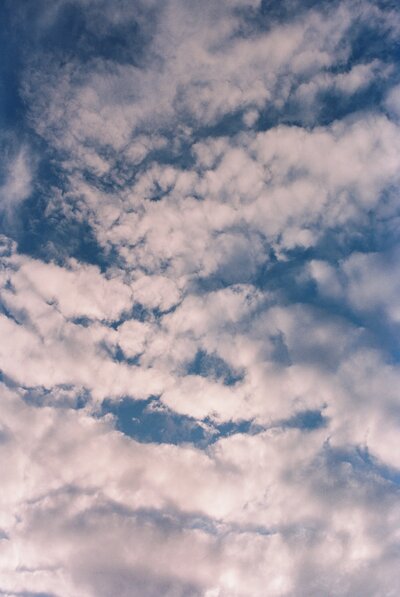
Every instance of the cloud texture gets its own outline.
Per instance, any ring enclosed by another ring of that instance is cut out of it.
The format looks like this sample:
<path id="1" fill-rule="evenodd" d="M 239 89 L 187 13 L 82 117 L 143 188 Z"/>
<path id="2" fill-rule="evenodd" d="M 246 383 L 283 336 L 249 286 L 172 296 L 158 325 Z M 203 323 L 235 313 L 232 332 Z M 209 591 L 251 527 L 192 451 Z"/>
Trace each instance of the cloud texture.
<path id="1" fill-rule="evenodd" d="M 399 248 L 400 116 L 398 49 L 400 13 L 394 2 L 373 0 L 283 1 L 83 0 L 26 3 L 5 1 L 1 43 L 9 54 L 15 49 L 13 74 L 4 66 L 2 137 L 6 157 L 0 171 L 0 372 L 0 453 L 2 480 L 0 515 L 0 596 L 56 597 L 398 597 L 400 584 L 400 485 Z"/>

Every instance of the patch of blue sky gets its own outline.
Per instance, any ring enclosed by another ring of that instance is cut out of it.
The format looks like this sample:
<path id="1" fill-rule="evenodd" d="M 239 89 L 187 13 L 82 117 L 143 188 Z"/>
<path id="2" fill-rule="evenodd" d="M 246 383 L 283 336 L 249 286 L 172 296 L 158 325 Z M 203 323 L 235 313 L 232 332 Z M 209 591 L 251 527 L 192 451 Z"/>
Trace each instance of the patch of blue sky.
<path id="1" fill-rule="evenodd" d="M 24 40 L 21 50 L 25 52 L 30 52 L 34 46 L 35 52 L 40 48 L 43 53 L 50 52 L 54 55 L 58 55 L 63 62 L 72 59 L 77 59 L 82 62 L 98 58 L 103 58 L 123 64 L 127 63 L 132 64 L 144 58 L 147 46 L 147 41 L 151 38 L 152 28 L 143 29 L 135 18 L 130 18 L 114 23 L 105 21 L 107 14 L 83 7 L 80 2 L 71 2 L 59 3 L 53 10 L 45 0 L 39 0 L 33 5 L 27 2 L 19 3 L 19 11 L 12 10 L 14 2 L 7 0 L 3 4 L 9 16 L 9 22 L 14 31 L 23 36 Z M 140 8 L 136 6 L 136 14 L 140 19 Z M 148 13 L 153 10 L 149 6 Z"/>
<path id="2" fill-rule="evenodd" d="M 192 117 L 188 115 L 187 124 L 193 127 L 193 131 L 191 131 L 191 142 L 197 142 L 206 139 L 210 139 L 222 137 L 234 137 L 249 128 L 246 124 L 243 118 L 247 111 L 247 109 L 240 108 L 223 115 L 219 118 L 216 118 L 215 122 L 210 123 L 206 125 L 200 121 L 195 121 Z"/>
<path id="3" fill-rule="evenodd" d="M 139 302 L 135 302 L 130 310 L 123 312 L 119 318 L 113 321 L 108 321 L 104 320 L 102 323 L 109 326 L 114 329 L 116 329 L 125 322 L 131 320 L 136 320 L 141 322 L 152 321 L 158 321 L 162 316 L 173 312 L 178 306 L 174 306 L 164 311 L 163 311 L 158 308 L 148 308 Z M 78 318 L 73 321 L 81 325 L 88 326 L 93 321 L 87 318 Z M 122 353 L 118 360 L 124 360 Z"/>
<path id="4" fill-rule="evenodd" d="M 127 398 L 118 401 L 103 401 L 101 415 L 110 413 L 115 416 L 116 428 L 123 433 L 142 442 L 170 443 L 174 444 L 185 443 L 201 443 L 207 440 L 207 432 L 197 421 L 191 418 L 179 415 L 160 406 L 157 398 L 150 398 L 146 400 L 134 400 Z"/>
<path id="5" fill-rule="evenodd" d="M 7 2 L 0 5 L 0 53 L 2 57 L 0 64 L 0 126 L 2 131 L 10 129 L 19 129 L 23 122 L 23 116 L 25 112 L 25 107 L 20 94 L 20 86 L 21 82 L 20 78 L 22 65 L 21 56 L 21 45 L 16 32 L 11 23 L 11 19 L 10 4 Z"/>
<path id="6" fill-rule="evenodd" d="M 219 381 L 225 385 L 232 386 L 243 379 L 243 374 L 240 372 L 233 371 L 231 367 L 220 357 L 216 354 L 211 354 L 199 349 L 194 359 L 187 365 L 187 374 L 193 374 L 211 378 Z"/>
<path id="7" fill-rule="evenodd" d="M 327 10 L 331 9 L 338 4 L 338 0 L 263 0 L 256 6 L 252 5 L 248 6 L 238 6 L 236 10 L 241 18 L 241 27 L 238 28 L 237 36 L 248 36 L 250 32 L 254 34 L 267 31 L 278 25 L 283 25 L 288 24 L 299 18 L 303 14 L 307 13 L 310 9 Z"/>
<path id="8" fill-rule="evenodd" d="M 200 448 L 205 448 L 219 439 L 239 433 L 256 434 L 265 429 L 251 421 L 230 421 L 219 424 L 209 419 L 200 420 L 180 414 L 170 410 L 161 403 L 157 397 L 152 397 L 146 400 L 133 400 L 127 397 L 118 401 L 103 401 L 100 416 L 111 413 L 115 418 L 116 429 L 140 442 L 147 443 L 162 443 L 178 445 L 185 444 L 192 444 Z"/>
<path id="9" fill-rule="evenodd" d="M 304 410 L 306 411 L 301 411 L 292 417 L 280 423 L 283 428 L 294 428 L 309 432 L 323 428 L 328 426 L 328 419 L 323 414 L 320 410 Z"/>
<path id="10" fill-rule="evenodd" d="M 77 388 L 74 386 L 63 384 L 51 389 L 40 387 L 26 388 L 23 392 L 22 396 L 24 401 L 28 404 L 39 408 L 51 406 L 53 408 L 72 408 L 76 410 L 83 409 L 90 402 L 90 393 L 84 388 Z"/>
<path id="11" fill-rule="evenodd" d="M 344 484 L 352 474 L 359 479 L 367 477 L 370 481 L 371 490 L 376 493 L 380 493 L 383 497 L 390 488 L 398 493 L 400 485 L 400 470 L 386 465 L 371 455 L 367 447 L 361 446 L 356 446 L 345 449 L 331 446 L 328 441 L 325 445 L 321 456 L 328 470 L 336 471 L 334 477 L 338 478 Z"/>
<path id="12" fill-rule="evenodd" d="M 274 128 L 277 124 L 310 128 L 318 126 L 328 126 L 334 122 L 352 115 L 359 116 L 361 112 L 371 110 L 375 111 L 385 97 L 386 93 L 393 86 L 393 81 L 388 82 L 382 81 L 372 81 L 361 89 L 348 93 L 336 89 L 334 83 L 329 87 L 318 91 L 310 104 L 292 94 L 288 98 L 283 107 L 277 107 L 273 105 L 268 105 L 261 111 L 255 126 L 256 130 L 263 131 Z M 299 80 L 298 85 L 303 81 Z M 294 83 L 294 88 L 298 86 Z"/>
<path id="13" fill-rule="evenodd" d="M 265 431 L 269 428 L 296 429 L 306 432 L 311 432 L 327 426 L 329 422 L 321 410 L 307 410 L 301 411 L 288 419 L 272 422 L 267 426 L 259 424 L 252 420 L 227 421 L 222 423 L 218 423 L 208 418 L 201 420 L 179 414 L 170 410 L 161 403 L 157 397 L 152 397 L 146 400 L 133 400 L 127 397 L 118 401 L 104 400 L 99 416 L 110 414 L 114 416 L 116 429 L 128 436 L 142 443 L 163 443 L 176 445 L 191 444 L 203 449 L 220 439 L 238 434 L 256 435 Z"/>
<path id="14" fill-rule="evenodd" d="M 52 261 L 61 264 L 65 262 L 66 258 L 73 257 L 79 261 L 99 266 L 101 270 L 105 269 L 113 262 L 99 245 L 90 224 L 78 217 L 74 218 L 65 216 L 62 212 L 57 210 L 50 214 L 47 212 L 48 202 L 48 197 L 38 189 L 33 194 L 20 208 L 20 225 L 14 233 L 14 237 L 18 243 L 19 251 L 35 258 L 39 258 L 45 262 Z"/>
<path id="15" fill-rule="evenodd" d="M 21 312 L 18 313 L 12 312 L 0 301 L 0 313 L 4 315 L 9 319 L 13 321 L 18 324 L 20 324 L 24 321 L 25 317 L 24 316 L 25 314 Z"/>
<path id="16" fill-rule="evenodd" d="M 381 105 L 388 91 L 400 78 L 400 72 L 398 67 L 400 56 L 400 45 L 398 39 L 387 36 L 377 23 L 371 24 L 366 18 L 365 23 L 362 19 L 358 22 L 353 24 L 346 39 L 349 49 L 346 57 L 340 57 L 322 72 L 326 75 L 344 75 L 356 67 L 371 64 L 378 59 L 381 63 L 378 73 L 369 82 L 365 82 L 360 88 L 346 91 L 338 89 L 333 79 L 316 92 L 311 104 L 296 96 L 295 90 L 302 84 L 307 82 L 307 77 L 300 77 L 292 76 L 291 86 L 292 90 L 285 102 L 279 107 L 273 103 L 267 103 L 265 107 L 261 112 L 256 124 L 257 130 L 267 130 L 279 124 L 311 127 L 328 125 L 333 122 L 363 111 L 384 109 Z M 389 70 L 391 74 L 385 73 L 385 65 Z M 323 3 L 317 2 L 312 2 L 316 5 Z"/>
<path id="17" fill-rule="evenodd" d="M 291 251 L 288 261 L 275 260 L 268 263 L 260 270 L 256 282 L 257 286 L 265 290 L 274 290 L 276 303 L 281 305 L 300 304 L 312 306 L 319 313 L 321 318 L 345 320 L 360 331 L 361 335 L 358 340 L 362 345 L 382 350 L 386 353 L 388 359 L 398 363 L 400 351 L 400 341 L 398 325 L 389 320 L 383 309 L 379 307 L 364 311 L 354 308 L 341 296 L 328 296 L 320 293 L 315 282 L 305 272 L 306 265 L 313 259 L 324 259 L 335 266 L 339 263 L 340 259 L 335 258 L 335 251 L 326 247 L 321 250 L 317 247 L 312 249 L 303 250 L 299 249 Z M 378 249 L 375 243 L 369 245 L 366 236 L 360 234 L 360 244 L 354 244 L 351 250 L 341 250 L 340 254 L 342 258 L 363 247 L 366 252 Z M 290 357 L 277 336 L 275 356 L 278 361 L 290 363 Z"/>
<path id="18" fill-rule="evenodd" d="M 387 63 L 391 63 L 398 66 L 400 55 L 400 43 L 398 37 L 394 36 L 388 36 L 384 26 L 382 26 L 379 22 L 366 19 L 360 23 L 353 23 L 349 33 L 351 40 L 351 50 L 348 59 L 349 66 L 359 62 L 364 63 L 375 59 L 379 59 Z M 398 9 L 395 2 L 382 3 L 384 9 Z M 378 6 L 381 3 L 377 2 Z M 398 79 L 398 72 L 396 77 Z"/>
<path id="19" fill-rule="evenodd" d="M 356 116 L 362 111 L 375 110 L 384 98 L 387 91 L 391 86 L 381 81 L 374 81 L 363 88 L 352 93 L 344 93 L 338 90 L 332 85 L 332 89 L 322 90 L 317 93 L 312 107 L 311 114 L 308 106 L 303 110 L 302 102 L 289 100 L 288 104 L 284 112 L 285 116 L 283 122 L 286 124 L 327 126 L 335 121 L 348 117 L 353 114 Z"/>

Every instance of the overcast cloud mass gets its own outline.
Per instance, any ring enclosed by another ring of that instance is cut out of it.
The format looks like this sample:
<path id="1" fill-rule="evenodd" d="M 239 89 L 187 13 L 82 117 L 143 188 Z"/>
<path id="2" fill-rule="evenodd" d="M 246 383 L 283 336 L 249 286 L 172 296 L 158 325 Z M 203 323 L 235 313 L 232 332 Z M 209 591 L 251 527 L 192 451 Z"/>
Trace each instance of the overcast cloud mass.
<path id="1" fill-rule="evenodd" d="M 0 595 L 24 597 L 396 597 L 400 595 L 400 10 L 395 0 L 2 0 L 0 10 L 0 234 Z"/>

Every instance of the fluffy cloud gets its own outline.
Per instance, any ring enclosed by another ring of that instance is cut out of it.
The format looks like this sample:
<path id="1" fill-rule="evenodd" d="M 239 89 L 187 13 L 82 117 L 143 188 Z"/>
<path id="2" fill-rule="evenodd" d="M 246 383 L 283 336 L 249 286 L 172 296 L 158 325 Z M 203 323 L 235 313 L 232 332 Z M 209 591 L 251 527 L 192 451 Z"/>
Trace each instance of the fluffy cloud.
<path id="1" fill-rule="evenodd" d="M 3 458 L 19 465 L 4 468 L 3 512 L 14 514 L 3 518 L 2 589 L 9 593 L 32 591 L 62 594 L 106 595 L 117 586 L 122 594 L 190 594 L 249 595 L 263 595 L 267 587 L 270 595 L 288 595 L 299 589 L 317 593 L 327 585 L 361 594 L 370 581 L 373 595 L 376 587 L 390 587 L 383 576 L 374 573 L 388 565 L 384 557 L 398 544 L 393 523 L 400 516 L 395 493 L 380 479 L 357 469 L 357 458 L 342 459 L 324 445 L 325 432 L 277 431 L 251 437 L 243 435 L 219 441 L 206 455 L 194 448 L 139 444 L 111 430 L 107 422 L 95 421 L 85 412 L 33 407 L 23 403 L 18 395 L 2 388 Z M 384 496 L 387 518 L 377 515 L 376 504 Z M 338 566 L 343 572 L 339 576 L 331 571 Z"/>
<path id="2" fill-rule="evenodd" d="M 396 448 L 400 431 L 398 345 L 398 200 L 399 171 L 398 70 L 393 52 L 400 28 L 399 10 L 377 2 L 345 0 L 329 4 L 240 0 L 213 2 L 152 1 L 58 0 L 50 6 L 40 0 L 34 8 L 21 7 L 10 21 L 13 33 L 24 31 L 18 76 L 26 118 L 26 136 L 7 154 L 0 189 L 2 204 L 0 260 L 0 402 L 0 456 L 3 487 L 0 498 L 0 594 L 10 595 L 167 597 L 293 597 L 329 595 L 364 597 L 395 595 L 400 582 L 396 558 L 399 548 L 399 459 Z M 36 171 L 29 138 L 40 154 Z M 33 172 L 40 180 L 32 199 Z M 192 435 L 179 434 L 186 424 Z M 71 230 L 72 240 L 58 231 Z"/>

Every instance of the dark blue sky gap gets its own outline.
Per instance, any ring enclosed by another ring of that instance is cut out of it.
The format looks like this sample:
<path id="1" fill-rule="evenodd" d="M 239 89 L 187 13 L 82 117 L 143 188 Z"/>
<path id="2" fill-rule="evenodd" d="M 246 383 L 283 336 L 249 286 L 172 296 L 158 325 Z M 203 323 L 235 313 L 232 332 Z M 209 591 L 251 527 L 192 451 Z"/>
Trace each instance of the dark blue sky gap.
<path id="1" fill-rule="evenodd" d="M 192 444 L 200 448 L 205 448 L 221 438 L 237 434 L 248 434 L 253 435 L 264 431 L 268 428 L 249 420 L 218 423 L 207 418 L 202 423 L 192 418 L 178 414 L 161 405 L 157 396 L 146 400 L 134 400 L 127 398 L 117 401 L 104 401 L 101 408 L 100 417 L 110 413 L 115 416 L 116 429 L 140 442 L 147 443 L 151 442 L 173 444 Z M 289 419 L 275 422 L 271 426 L 281 428 L 296 428 L 307 432 L 311 432 L 325 426 L 327 421 L 322 412 L 307 410 L 298 413 Z"/>

